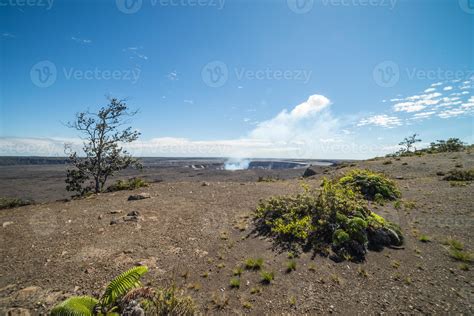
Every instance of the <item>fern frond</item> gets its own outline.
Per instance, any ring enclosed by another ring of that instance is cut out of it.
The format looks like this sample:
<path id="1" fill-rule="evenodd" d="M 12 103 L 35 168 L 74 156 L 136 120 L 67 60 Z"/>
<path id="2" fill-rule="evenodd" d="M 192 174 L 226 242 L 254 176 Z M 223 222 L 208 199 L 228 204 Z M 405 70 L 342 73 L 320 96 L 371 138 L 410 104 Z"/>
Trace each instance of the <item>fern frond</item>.
<path id="1" fill-rule="evenodd" d="M 141 286 L 140 280 L 141 276 L 147 272 L 148 268 L 145 266 L 139 266 L 131 269 L 121 274 L 109 283 L 105 290 L 104 294 L 101 299 L 101 304 L 104 306 L 109 306 L 113 304 L 130 290 L 137 287 Z"/>
<path id="2" fill-rule="evenodd" d="M 98 300 L 92 297 L 86 296 L 74 296 L 76 297 L 71 297 L 60 303 L 54 307 L 51 311 L 51 316 L 93 316 L 94 307 L 98 304 Z"/>

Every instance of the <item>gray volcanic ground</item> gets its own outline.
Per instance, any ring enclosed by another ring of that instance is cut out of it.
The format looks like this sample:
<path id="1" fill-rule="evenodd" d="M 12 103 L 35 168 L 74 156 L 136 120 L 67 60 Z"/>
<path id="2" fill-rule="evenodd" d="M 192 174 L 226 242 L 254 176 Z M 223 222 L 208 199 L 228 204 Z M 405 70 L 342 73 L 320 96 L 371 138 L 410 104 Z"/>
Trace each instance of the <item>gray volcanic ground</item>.
<path id="1" fill-rule="evenodd" d="M 320 160 L 280 160 L 273 159 L 231 160 L 220 158 L 140 158 L 144 166 L 143 170 L 128 169 L 121 172 L 109 181 L 109 185 L 118 178 L 140 177 L 149 182 L 214 181 L 228 182 L 249 181 L 255 181 L 260 177 L 270 177 L 284 179 L 299 177 L 303 174 L 305 168 L 310 165 L 321 166 L 329 166 L 338 161 Z M 37 202 L 44 202 L 68 198 L 72 195 L 65 190 L 65 177 L 68 166 L 65 158 L 25 157 L 0 157 L 0 192 L 2 197 L 11 197 L 27 199 L 31 199 Z M 247 168 L 242 170 L 225 170 L 228 168 Z"/>

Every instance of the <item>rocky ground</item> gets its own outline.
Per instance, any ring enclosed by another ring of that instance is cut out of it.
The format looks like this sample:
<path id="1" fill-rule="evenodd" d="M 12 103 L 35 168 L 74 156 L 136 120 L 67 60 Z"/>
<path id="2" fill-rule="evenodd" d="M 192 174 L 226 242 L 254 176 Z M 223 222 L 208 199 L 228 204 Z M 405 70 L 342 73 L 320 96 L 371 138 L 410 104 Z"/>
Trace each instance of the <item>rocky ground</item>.
<path id="1" fill-rule="evenodd" d="M 473 251 L 474 223 L 473 184 L 454 186 L 436 174 L 456 168 L 474 168 L 474 153 L 452 153 L 393 159 L 383 158 L 340 166 L 316 168 L 316 175 L 305 180 L 312 186 L 318 186 L 323 176 L 334 177 L 356 167 L 382 171 L 396 180 L 402 192 L 402 209 L 396 210 L 392 202 L 382 206 L 373 205 L 377 212 L 400 225 L 407 239 L 403 249 L 385 249 L 381 252 L 369 252 L 366 262 L 360 264 L 348 262 L 336 263 L 325 257 L 303 252 L 296 260 L 296 270 L 290 273 L 285 272 L 289 254 L 274 249 L 271 241 L 251 234 L 253 227 L 251 216 L 259 200 L 273 195 L 299 192 L 302 170 L 284 173 L 283 180 L 272 182 L 257 182 L 257 175 L 248 171 L 233 172 L 230 176 L 188 172 L 181 178 L 154 183 L 145 189 L 102 194 L 85 199 L 66 202 L 51 202 L 0 211 L 0 243 L 0 313 L 44 314 L 57 302 L 73 294 L 98 294 L 109 280 L 121 272 L 137 264 L 146 264 L 151 270 L 144 278 L 145 283 L 155 286 L 175 283 L 193 297 L 203 314 L 320 314 L 324 313 L 347 314 L 401 313 L 408 314 L 474 314 L 474 267 L 467 271 L 460 270 L 460 262 L 451 259 L 443 242 L 448 237 L 463 241 L 468 251 Z M 258 272 L 243 271 L 240 289 L 230 289 L 229 284 L 233 269 L 246 259 L 258 257 L 264 258 L 264 270 L 275 272 L 275 280 L 269 285 L 261 285 Z M 128 201 L 129 195 L 147 193 L 150 198 Z M 430 236 L 431 242 L 420 242 L 420 235 Z"/>

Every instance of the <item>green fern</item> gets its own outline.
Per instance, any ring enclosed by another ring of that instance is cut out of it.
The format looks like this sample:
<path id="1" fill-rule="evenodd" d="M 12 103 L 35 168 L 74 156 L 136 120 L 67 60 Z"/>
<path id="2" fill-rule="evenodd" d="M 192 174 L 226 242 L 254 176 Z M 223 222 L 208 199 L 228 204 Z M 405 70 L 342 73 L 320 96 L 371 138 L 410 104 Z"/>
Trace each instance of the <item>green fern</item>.
<path id="1" fill-rule="evenodd" d="M 120 298 L 132 289 L 141 286 L 140 280 L 141 276 L 147 272 L 148 268 L 145 266 L 139 266 L 131 269 L 121 274 L 109 283 L 105 290 L 104 294 L 100 300 L 102 306 L 107 307 L 113 305 Z"/>
<path id="2" fill-rule="evenodd" d="M 69 298 L 55 306 L 51 311 L 51 316 L 92 316 L 94 311 L 94 307 L 100 302 L 98 300 L 92 297 L 88 296 L 75 296 Z"/>

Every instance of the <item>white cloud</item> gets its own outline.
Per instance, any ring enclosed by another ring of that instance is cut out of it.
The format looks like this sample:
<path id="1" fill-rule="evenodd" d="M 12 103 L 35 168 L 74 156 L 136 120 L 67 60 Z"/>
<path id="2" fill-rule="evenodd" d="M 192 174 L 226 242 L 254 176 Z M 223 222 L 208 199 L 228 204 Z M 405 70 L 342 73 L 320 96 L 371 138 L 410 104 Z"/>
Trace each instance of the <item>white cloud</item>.
<path id="1" fill-rule="evenodd" d="M 445 91 L 449 91 L 453 89 L 453 87 L 451 86 L 447 86 L 442 89 Z"/>
<path id="2" fill-rule="evenodd" d="M 140 52 L 142 49 L 142 47 L 128 47 L 122 50 L 130 55 L 129 58 L 132 59 L 138 58 L 144 60 L 148 60 L 148 56 L 147 56 Z"/>
<path id="3" fill-rule="evenodd" d="M 179 80 L 178 74 L 177 71 L 173 71 L 169 73 L 168 73 L 166 77 L 171 81 L 175 81 Z"/>
<path id="4" fill-rule="evenodd" d="M 85 39 L 76 37 L 72 36 L 74 37 L 71 37 L 71 41 L 72 40 L 78 43 L 83 44 L 88 44 L 92 43 L 92 41 L 88 39 Z"/>
<path id="5" fill-rule="evenodd" d="M 371 125 L 383 127 L 388 128 L 392 128 L 397 126 L 401 126 L 402 124 L 401 120 L 397 117 L 393 116 L 389 116 L 384 114 L 382 115 L 375 115 L 364 119 L 360 121 L 357 125 L 358 126 L 362 126 Z"/>
<path id="6" fill-rule="evenodd" d="M 435 89 L 437 88 L 429 88 L 424 91 L 425 93 L 429 93 L 437 90 Z"/>
<path id="7" fill-rule="evenodd" d="M 182 101 L 185 103 L 187 103 L 193 105 L 194 104 L 194 100 L 190 100 L 186 99 Z"/>
<path id="8" fill-rule="evenodd" d="M 439 82 L 431 84 L 431 87 L 434 87 L 439 86 L 443 84 L 442 82 Z"/>
<path id="9" fill-rule="evenodd" d="M 414 114 L 413 118 L 416 119 L 421 119 L 428 118 L 435 114 L 437 112 L 435 111 L 430 111 L 426 112 L 422 112 Z"/>

